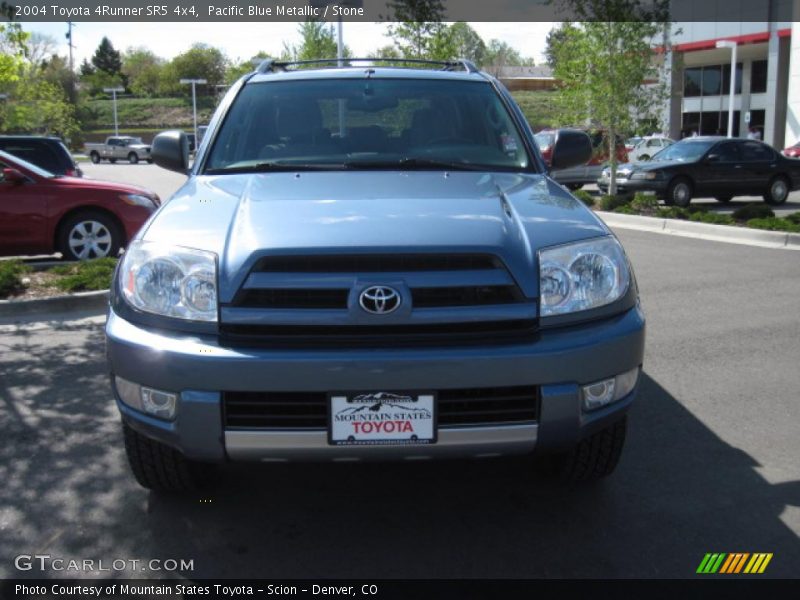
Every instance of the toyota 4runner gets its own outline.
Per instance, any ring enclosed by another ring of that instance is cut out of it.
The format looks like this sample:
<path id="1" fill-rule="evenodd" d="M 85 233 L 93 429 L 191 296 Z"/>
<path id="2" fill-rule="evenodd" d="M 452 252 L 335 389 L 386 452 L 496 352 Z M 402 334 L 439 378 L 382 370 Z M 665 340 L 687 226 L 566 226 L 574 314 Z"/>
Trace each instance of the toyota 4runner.
<path id="1" fill-rule="evenodd" d="M 582 131 L 558 130 L 546 167 L 523 115 L 503 85 L 466 61 L 416 64 L 407 69 L 352 59 L 343 68 L 327 60 L 316 65 L 267 61 L 233 86 L 219 106 L 191 168 L 185 134 L 165 131 L 154 139 L 152 155 L 158 165 L 188 174 L 188 181 L 154 215 L 127 248 L 115 278 L 106 329 L 112 388 L 122 417 L 126 451 L 135 477 L 145 487 L 175 491 L 200 483 L 208 465 L 230 461 L 333 461 L 482 457 L 545 452 L 554 456 L 567 479 L 582 480 L 605 476 L 615 468 L 625 439 L 626 413 L 636 393 L 643 357 L 645 323 L 631 266 L 619 242 L 599 218 L 548 176 L 548 168 L 563 169 L 588 161 L 592 143 Z"/>

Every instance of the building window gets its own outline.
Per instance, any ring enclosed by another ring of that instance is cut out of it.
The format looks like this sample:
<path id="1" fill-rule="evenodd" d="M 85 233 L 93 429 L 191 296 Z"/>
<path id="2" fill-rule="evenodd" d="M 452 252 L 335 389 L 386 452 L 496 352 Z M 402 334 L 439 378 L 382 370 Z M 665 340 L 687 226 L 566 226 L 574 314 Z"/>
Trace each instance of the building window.
<path id="1" fill-rule="evenodd" d="M 727 135 L 728 111 L 706 111 L 702 112 L 691 112 L 683 113 L 681 138 L 688 137 L 695 135 Z M 735 110 L 733 124 L 733 134 L 735 137 L 739 135 L 739 124 L 740 112 Z"/>
<path id="2" fill-rule="evenodd" d="M 720 95 L 721 79 L 721 66 L 707 66 L 703 68 L 702 85 L 702 96 L 711 96 Z"/>
<path id="3" fill-rule="evenodd" d="M 702 68 L 698 67 L 696 68 L 687 68 L 684 72 L 684 97 L 696 97 L 701 95 L 702 73 Z"/>
<path id="4" fill-rule="evenodd" d="M 729 94 L 730 82 L 730 64 L 726 65 L 722 65 L 722 87 L 721 94 L 725 95 Z M 735 88 L 735 94 L 740 94 L 742 85 L 742 73 L 743 67 L 742 63 L 736 63 Z"/>
<path id="5" fill-rule="evenodd" d="M 767 91 L 767 71 L 768 61 L 766 60 L 752 61 L 751 82 L 751 93 L 763 93 Z"/>

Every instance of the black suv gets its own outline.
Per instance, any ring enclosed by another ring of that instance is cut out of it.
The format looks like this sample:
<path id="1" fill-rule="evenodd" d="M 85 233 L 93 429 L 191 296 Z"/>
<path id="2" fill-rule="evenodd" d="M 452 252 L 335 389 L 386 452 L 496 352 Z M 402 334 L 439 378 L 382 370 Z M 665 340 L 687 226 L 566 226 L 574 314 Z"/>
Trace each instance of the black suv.
<path id="1" fill-rule="evenodd" d="M 0 136 L 0 150 L 7 152 L 57 175 L 63 175 L 77 177 L 82 177 L 83 173 L 78 167 L 68 150 L 60 138 L 54 137 L 32 136 Z"/>

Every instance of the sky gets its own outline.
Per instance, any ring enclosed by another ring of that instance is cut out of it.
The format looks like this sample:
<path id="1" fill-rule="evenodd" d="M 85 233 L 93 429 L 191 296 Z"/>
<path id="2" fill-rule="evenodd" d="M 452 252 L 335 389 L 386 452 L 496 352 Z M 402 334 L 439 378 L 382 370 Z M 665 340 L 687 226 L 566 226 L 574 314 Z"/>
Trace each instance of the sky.
<path id="1" fill-rule="evenodd" d="M 91 57 L 103 36 L 107 36 L 118 51 L 137 46 L 146 46 L 159 56 L 169 59 L 186 50 L 194 43 L 202 42 L 222 49 L 231 60 L 248 59 L 261 50 L 271 54 L 279 54 L 285 41 L 293 45 L 299 42 L 298 23 L 230 22 L 174 23 L 141 23 L 77 22 L 73 32 L 75 65 Z M 524 56 L 533 56 L 537 64 L 542 64 L 546 35 L 554 24 L 547 22 L 504 23 L 500 22 L 474 22 L 470 24 L 486 42 L 493 38 L 503 40 L 515 48 Z M 386 25 L 382 23 L 353 23 L 344 22 L 344 40 L 355 56 L 365 56 L 379 47 L 392 43 L 385 35 Z M 28 22 L 23 24 L 25 31 L 38 32 L 52 36 L 59 45 L 58 52 L 66 57 L 68 52 L 65 36 L 67 26 L 65 22 L 43 23 Z"/>

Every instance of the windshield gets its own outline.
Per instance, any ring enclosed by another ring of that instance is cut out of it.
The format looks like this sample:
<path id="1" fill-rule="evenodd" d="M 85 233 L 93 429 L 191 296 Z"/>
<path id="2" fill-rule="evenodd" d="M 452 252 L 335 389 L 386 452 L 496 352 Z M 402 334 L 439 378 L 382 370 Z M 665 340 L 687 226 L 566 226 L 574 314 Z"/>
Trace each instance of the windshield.
<path id="1" fill-rule="evenodd" d="M 498 95 L 489 83 L 420 79 L 332 79 L 258 83 L 247 85 L 235 100 L 210 151 L 205 167 L 205 173 L 237 172 L 285 168 L 352 169 L 405 168 L 516 170 L 528 168 L 529 159 L 520 135 Z"/>
<path id="2" fill-rule="evenodd" d="M 711 148 L 717 142 L 713 141 L 683 141 L 671 145 L 661 150 L 652 157 L 651 161 L 670 161 L 674 160 L 684 162 L 697 160 Z"/>

